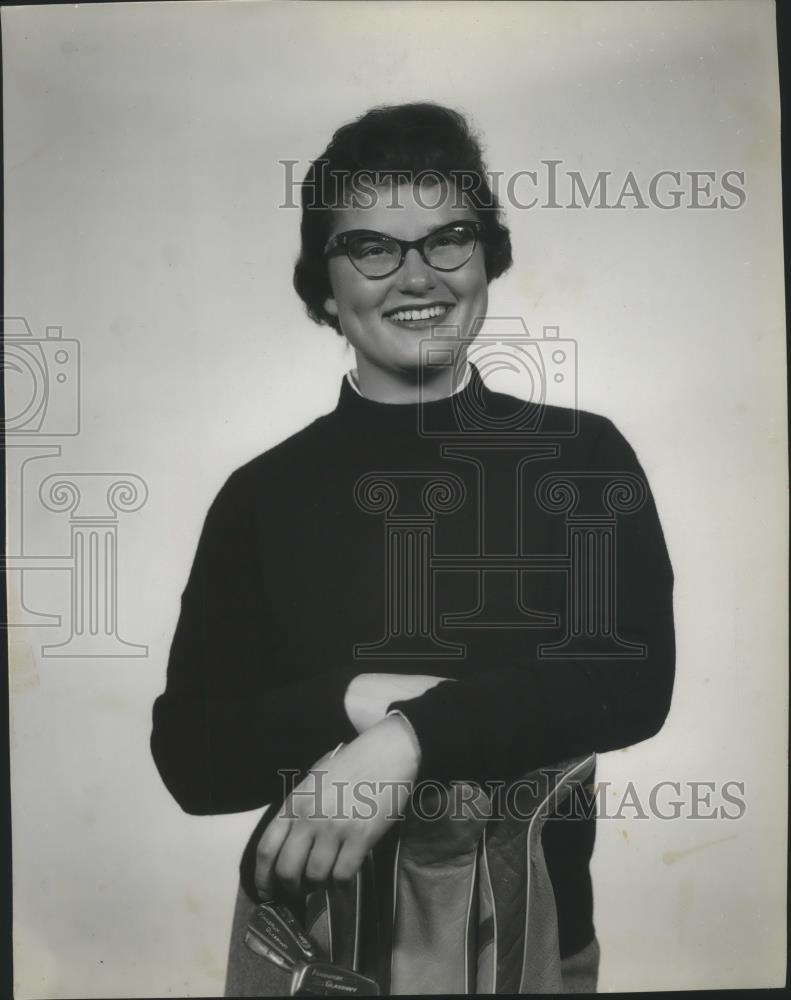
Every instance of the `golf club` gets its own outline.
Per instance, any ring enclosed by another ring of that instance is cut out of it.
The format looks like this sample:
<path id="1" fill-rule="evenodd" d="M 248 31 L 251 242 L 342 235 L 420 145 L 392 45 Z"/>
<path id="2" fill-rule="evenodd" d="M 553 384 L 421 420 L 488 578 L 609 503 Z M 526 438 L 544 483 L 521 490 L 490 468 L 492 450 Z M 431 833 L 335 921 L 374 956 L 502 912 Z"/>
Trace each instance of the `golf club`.
<path id="1" fill-rule="evenodd" d="M 294 968 L 292 976 L 291 996 L 341 996 L 346 995 L 379 996 L 379 988 L 374 980 L 355 972 L 327 962 L 318 961 L 307 963 L 301 963 Z"/>
<path id="2" fill-rule="evenodd" d="M 358 973 L 321 959 L 318 947 L 301 928 L 295 916 L 288 907 L 273 900 L 266 900 L 257 907 L 250 919 L 243 942 L 252 952 L 291 974 L 291 995 L 303 996 L 379 995 L 379 990 L 375 981 Z"/>
<path id="3" fill-rule="evenodd" d="M 269 961 L 280 968 L 288 972 L 292 971 L 295 967 L 296 963 L 289 957 L 271 947 L 254 931 L 248 926 L 244 939 L 245 945 L 253 952 L 257 955 Z"/>
<path id="4" fill-rule="evenodd" d="M 299 961 L 309 962 L 323 958 L 317 946 L 302 929 L 292 911 L 284 904 L 269 899 L 261 903 L 256 909 L 248 925 L 248 930 L 252 932 L 265 944 L 291 961 L 292 965 Z"/>

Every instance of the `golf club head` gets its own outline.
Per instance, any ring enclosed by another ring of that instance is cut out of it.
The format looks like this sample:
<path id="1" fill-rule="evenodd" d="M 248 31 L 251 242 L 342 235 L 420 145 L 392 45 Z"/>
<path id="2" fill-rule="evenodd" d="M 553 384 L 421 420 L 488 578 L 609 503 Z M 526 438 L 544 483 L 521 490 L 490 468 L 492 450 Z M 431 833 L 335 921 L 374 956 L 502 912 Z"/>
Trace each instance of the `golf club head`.
<path id="1" fill-rule="evenodd" d="M 293 964 L 299 961 L 308 962 L 321 959 L 322 957 L 317 946 L 307 935 L 300 926 L 295 916 L 288 907 L 273 900 L 266 900 L 257 907 L 248 923 L 248 931 L 252 933 L 269 948 L 279 953 Z"/>
<path id="2" fill-rule="evenodd" d="M 289 957 L 271 947 L 254 931 L 248 927 L 244 939 L 244 943 L 250 950 L 258 956 L 267 960 L 276 966 L 290 973 L 294 968 L 296 963 Z"/>
<path id="3" fill-rule="evenodd" d="M 308 963 L 301 963 L 295 966 L 292 975 L 291 996 L 348 996 L 352 995 L 369 996 L 379 996 L 379 988 L 374 980 L 348 969 L 323 961 L 315 961 Z"/>

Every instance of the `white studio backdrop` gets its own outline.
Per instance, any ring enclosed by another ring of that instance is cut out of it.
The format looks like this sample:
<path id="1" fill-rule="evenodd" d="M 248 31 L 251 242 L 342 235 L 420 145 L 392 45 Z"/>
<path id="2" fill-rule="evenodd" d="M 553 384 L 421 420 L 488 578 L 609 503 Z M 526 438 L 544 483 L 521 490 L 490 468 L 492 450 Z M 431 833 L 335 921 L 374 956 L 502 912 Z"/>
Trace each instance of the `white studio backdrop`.
<path id="1" fill-rule="evenodd" d="M 593 180 L 600 170 L 647 179 L 661 170 L 743 172 L 746 201 L 737 210 L 635 208 L 628 200 L 623 210 L 507 208 L 516 264 L 490 291 L 490 314 L 523 317 L 533 334 L 550 324 L 578 343 L 580 405 L 611 417 L 634 446 L 652 484 L 676 574 L 677 680 L 671 717 L 654 740 L 600 758 L 598 779 L 609 782 L 617 805 L 630 780 L 643 796 L 659 781 L 743 781 L 746 810 L 741 819 L 637 819 L 632 811 L 599 824 L 593 868 L 603 990 L 780 985 L 785 969 L 786 747 L 786 438 L 777 76 L 773 5 L 736 0 L 724 3 L 162 3 L 3 8 L 6 316 L 24 318 L 39 344 L 61 326 L 67 365 L 79 365 L 80 399 L 57 398 L 60 415 L 33 435 L 8 435 L 8 546 L 21 560 L 9 576 L 12 781 L 16 998 L 218 995 L 222 989 L 239 854 L 258 813 L 200 818 L 184 815 L 160 782 L 148 750 L 151 704 L 161 690 L 180 598 L 208 504 L 231 470 L 335 406 L 343 372 L 354 360 L 333 331 L 311 325 L 290 285 L 300 215 L 284 203 L 284 159 L 308 163 L 338 126 L 374 105 L 427 98 L 459 108 L 482 130 L 489 167 L 513 174 L 553 159 Z M 100 656 L 52 656 L 70 634 L 69 512 L 44 506 L 40 484 L 56 473 L 108 489 L 108 477 L 134 483 L 114 522 L 117 541 L 117 632 L 130 646 Z M 56 349 L 49 341 L 38 353 L 52 367 Z"/>

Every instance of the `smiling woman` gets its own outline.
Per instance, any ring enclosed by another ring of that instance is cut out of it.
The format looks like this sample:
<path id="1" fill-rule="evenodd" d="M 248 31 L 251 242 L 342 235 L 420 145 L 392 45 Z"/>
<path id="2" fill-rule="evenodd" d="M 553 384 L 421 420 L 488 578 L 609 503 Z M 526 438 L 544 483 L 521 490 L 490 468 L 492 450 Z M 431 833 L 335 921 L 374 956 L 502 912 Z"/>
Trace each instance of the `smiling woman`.
<path id="1" fill-rule="evenodd" d="M 331 326 L 353 346 L 357 364 L 342 383 L 337 408 L 231 474 L 206 517 L 171 650 L 166 691 L 155 702 L 152 749 L 163 779 L 185 810 L 196 813 L 237 812 L 269 805 L 244 852 L 226 995 L 282 994 L 286 969 L 302 984 L 312 945 L 288 957 L 294 922 L 284 899 L 307 921 L 317 893 L 356 885 L 353 910 L 372 926 L 382 917 L 387 933 L 355 935 L 347 953 L 328 931 L 328 951 L 354 967 L 336 990 L 359 992 L 352 973 L 363 969 L 389 993 L 594 991 L 598 962 L 589 867 L 595 833 L 590 791 L 568 776 L 591 776 L 592 754 L 636 743 L 660 730 L 669 707 L 674 673 L 673 574 L 649 488 L 632 449 L 607 418 L 492 392 L 467 356 L 487 311 L 489 283 L 511 266 L 510 239 L 487 181 L 479 147 L 461 114 L 429 103 L 375 109 L 338 131 L 306 177 L 295 287 L 314 321 Z M 503 825 L 463 823 L 415 827 L 416 783 L 511 790 L 527 774 L 555 775 L 556 784 L 540 802 L 557 806 L 561 784 L 569 789 L 571 809 L 505 816 Z M 609 513 L 568 550 L 571 517 L 584 502 L 603 504 Z M 238 947 L 257 897 L 276 901 L 257 920 L 256 957 Z M 538 920 L 530 906 L 543 883 L 548 890 Z M 281 785 L 285 770 L 301 779 L 293 790 Z M 379 902 L 360 902 L 373 885 Z M 375 875 L 360 882 L 369 862 Z"/>
<path id="2" fill-rule="evenodd" d="M 458 351 L 462 348 L 476 318 L 486 314 L 488 294 L 483 248 L 477 239 L 480 225 L 472 209 L 443 198 L 438 208 L 423 208 L 418 189 L 407 183 L 398 186 L 396 204 L 384 185 L 371 206 L 335 211 L 329 246 L 328 270 L 332 293 L 324 301 L 324 310 L 338 321 L 345 337 L 355 349 L 360 388 L 367 397 L 385 402 L 417 402 L 417 374 L 421 367 L 421 344 L 434 325 L 459 327 Z M 423 400 L 442 398 L 455 388 L 449 381 L 458 370 L 456 364 L 424 368 Z M 381 236 L 359 235 L 366 230 L 387 234 Z"/>
<path id="3" fill-rule="evenodd" d="M 435 305 L 444 325 L 456 325 L 462 337 L 468 334 L 475 316 L 486 316 L 488 283 L 511 267 L 511 243 L 476 140 L 463 116 L 448 108 L 424 103 L 373 109 L 358 121 L 339 127 L 325 151 L 310 165 L 302 189 L 301 253 L 295 268 L 294 284 L 312 319 L 331 326 L 352 344 L 357 354 L 360 379 L 386 389 L 392 402 L 404 399 L 402 386 L 387 374 L 387 366 L 366 356 L 377 349 L 398 351 L 402 376 L 417 364 L 419 337 L 410 342 L 402 337 L 406 322 L 400 321 L 401 338 L 395 338 L 388 328 L 399 310 L 419 311 Z M 447 388 L 447 370 L 425 374 L 437 380 L 425 399 Z M 355 237 L 357 228 L 381 237 L 376 245 L 362 243 Z M 357 335 L 369 319 L 375 325 L 365 338 Z M 459 249 L 448 249 L 448 244 L 461 242 Z"/>

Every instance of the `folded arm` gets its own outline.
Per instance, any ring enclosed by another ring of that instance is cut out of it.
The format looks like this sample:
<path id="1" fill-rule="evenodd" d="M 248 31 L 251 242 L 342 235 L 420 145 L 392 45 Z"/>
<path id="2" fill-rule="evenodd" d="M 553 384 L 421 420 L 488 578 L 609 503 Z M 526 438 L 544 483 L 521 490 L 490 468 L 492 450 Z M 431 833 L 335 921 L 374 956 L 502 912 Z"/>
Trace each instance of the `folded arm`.
<path id="1" fill-rule="evenodd" d="M 567 658 L 515 657 L 508 663 L 472 665 L 467 676 L 453 683 L 438 683 L 416 697 L 395 699 L 389 707 L 399 709 L 414 727 L 422 750 L 421 779 L 477 781 L 504 780 L 590 752 L 604 752 L 634 744 L 657 733 L 669 712 L 675 667 L 675 644 L 673 614 L 673 573 L 653 498 L 635 453 L 610 421 L 606 421 L 585 467 L 616 476 L 624 472 L 639 476 L 646 485 L 646 499 L 638 511 L 618 517 L 615 574 L 616 626 L 621 639 L 645 646 L 645 655 L 628 658 Z"/>
<path id="2" fill-rule="evenodd" d="M 238 473 L 231 476 L 209 510 L 185 591 L 170 655 L 166 691 L 155 701 L 151 750 L 165 784 L 186 812 L 203 814 L 245 811 L 283 798 L 286 787 L 272 761 L 306 773 L 313 762 L 340 743 L 350 743 L 394 709 L 404 713 L 420 746 L 420 777 L 483 781 L 510 777 L 592 751 L 602 752 L 641 741 L 659 730 L 669 709 L 674 673 L 673 574 L 651 494 L 638 512 L 622 517 L 618 524 L 617 623 L 622 638 L 645 644 L 647 656 L 630 660 L 512 658 L 509 662 L 467 663 L 467 676 L 453 681 L 430 675 L 373 674 L 351 664 L 323 670 L 323 664 L 308 665 L 297 679 L 283 668 L 269 648 L 262 602 L 265 591 L 252 494 Z M 608 420 L 588 467 L 643 474 L 633 451 Z"/>

